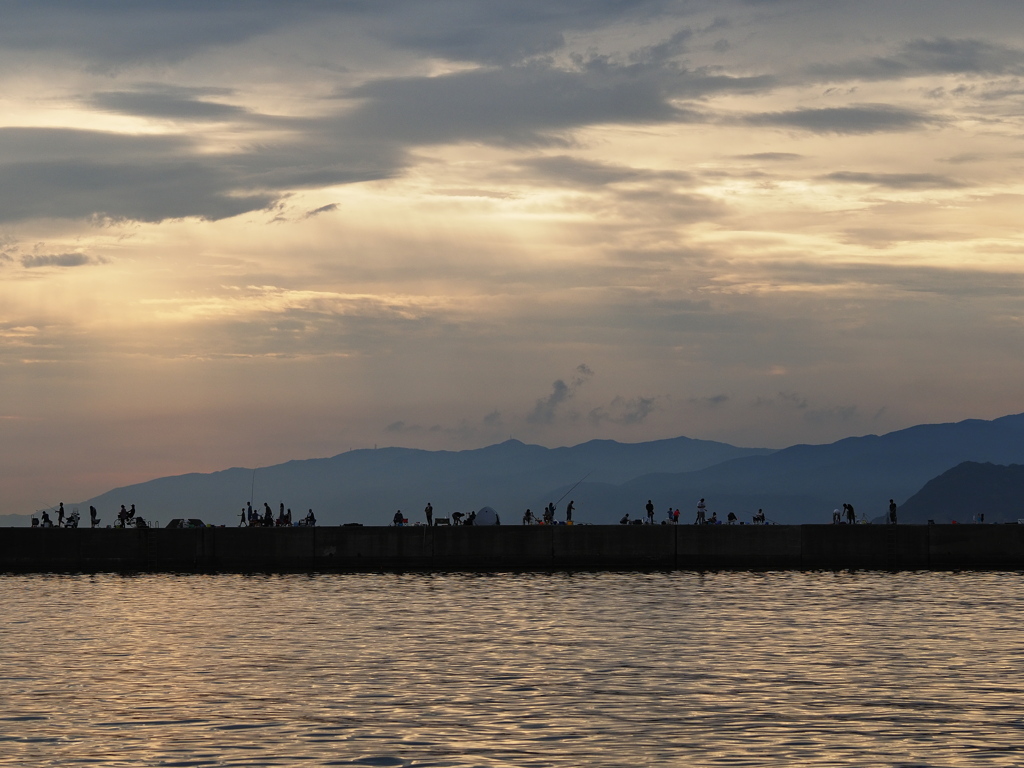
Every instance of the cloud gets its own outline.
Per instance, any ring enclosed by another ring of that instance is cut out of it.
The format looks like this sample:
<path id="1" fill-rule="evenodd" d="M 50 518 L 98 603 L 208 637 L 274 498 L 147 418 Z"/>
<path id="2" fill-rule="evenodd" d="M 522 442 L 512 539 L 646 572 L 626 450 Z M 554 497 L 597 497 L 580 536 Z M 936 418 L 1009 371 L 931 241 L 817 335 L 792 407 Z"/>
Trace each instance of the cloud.
<path id="1" fill-rule="evenodd" d="M 541 177 L 575 185 L 589 187 L 655 180 L 665 180 L 679 182 L 687 182 L 693 179 L 691 174 L 681 171 L 664 172 L 626 166 L 608 164 L 584 160 L 567 155 L 558 155 L 531 158 L 520 161 L 516 164 L 531 174 L 531 178 Z"/>
<path id="2" fill-rule="evenodd" d="M 592 424 L 599 425 L 606 422 L 619 424 L 630 425 L 643 423 L 656 407 L 655 399 L 646 397 L 624 398 L 620 396 L 615 396 L 609 405 L 596 408 L 591 410 L 588 416 Z"/>
<path id="3" fill-rule="evenodd" d="M 302 218 L 307 219 L 312 218 L 321 214 L 337 211 L 340 206 L 336 203 L 331 203 L 306 212 Z"/>
<path id="4" fill-rule="evenodd" d="M 4 7 L 4 23 L 0 28 L 0 47 L 23 51 L 54 51 L 71 53 L 100 67 L 116 67 L 143 62 L 176 62 L 211 48 L 240 43 L 321 15 L 324 4 L 308 0 L 296 0 L 285 5 L 269 0 L 220 0 L 216 3 L 181 0 L 171 5 L 154 0 L 136 0 L 128 4 L 114 0 L 91 0 L 87 4 L 70 0 L 43 0 L 29 5 L 12 4 Z"/>
<path id="5" fill-rule="evenodd" d="M 177 87 L 158 84 L 144 84 L 133 90 L 107 91 L 93 94 L 85 100 L 86 105 L 99 110 L 144 117 L 186 121 L 233 121 L 258 117 L 244 108 L 203 98 L 211 95 L 228 96 L 233 91 L 222 88 L 195 88 Z"/>
<path id="6" fill-rule="evenodd" d="M 84 219 L 94 217 L 152 222 L 192 217 L 215 221 L 270 207 L 292 190 L 390 177 L 403 162 L 388 144 L 375 141 L 370 147 L 356 140 L 340 147 L 315 134 L 287 142 L 263 145 L 251 152 L 212 153 L 183 136 L 141 136 L 97 131 L 44 128 L 0 128 L 0 223 L 41 218 Z"/>
<path id="7" fill-rule="evenodd" d="M 815 76 L 829 80 L 856 80 L 879 81 L 934 75 L 1024 75 L 1024 50 L 976 39 L 958 39 L 938 37 L 929 39 L 918 39 L 903 43 L 892 55 L 853 60 L 841 63 L 812 65 L 808 70 Z"/>
<path id="8" fill-rule="evenodd" d="M 566 44 L 566 33 L 594 30 L 612 24 L 633 23 L 683 16 L 688 10 L 686 6 L 672 0 L 592 0 L 584 4 L 567 0 L 520 0 L 510 3 L 481 3 L 474 0 L 445 0 L 439 3 L 403 2 L 366 4 L 366 19 L 375 36 L 396 46 L 452 60 L 492 64 L 507 64 L 558 51 Z"/>
<path id="9" fill-rule="evenodd" d="M 669 104 L 670 92 L 664 78 L 650 74 L 635 74 L 614 65 L 601 71 L 592 67 L 579 71 L 563 70 L 542 62 L 502 69 L 481 69 L 440 76 L 378 79 L 343 93 L 346 99 L 358 99 L 362 103 L 338 124 L 339 133 L 388 138 L 402 143 L 417 145 L 482 141 L 506 144 L 550 144 L 566 131 L 586 125 L 609 123 L 654 123 L 693 119 L 687 112 Z"/>
<path id="10" fill-rule="evenodd" d="M 586 364 L 580 364 L 576 369 L 569 385 L 560 379 L 552 383 L 552 391 L 548 396 L 537 400 L 534 409 L 526 417 L 526 421 L 531 424 L 548 425 L 554 423 L 560 407 L 573 397 L 579 388 L 595 374 Z"/>
<path id="11" fill-rule="evenodd" d="M 809 400 L 806 395 L 792 391 L 788 392 L 781 391 L 772 396 L 768 397 L 760 396 L 753 402 L 754 407 L 781 407 L 792 408 L 798 410 L 806 410 L 809 406 Z"/>
<path id="12" fill-rule="evenodd" d="M 689 402 L 693 404 L 713 408 L 718 407 L 730 400 L 729 396 L 724 394 L 710 396 L 689 398 Z"/>
<path id="13" fill-rule="evenodd" d="M 782 152 L 765 152 L 761 153 L 757 153 L 741 155 L 736 155 L 737 159 L 762 161 L 771 162 L 785 162 L 803 159 L 804 156 L 796 153 Z"/>
<path id="14" fill-rule="evenodd" d="M 958 189 L 967 185 L 949 177 L 933 174 L 911 173 L 870 173 L 848 172 L 834 172 L 821 177 L 828 180 L 844 183 L 878 186 L 898 190 L 929 189 Z"/>
<path id="15" fill-rule="evenodd" d="M 787 111 L 764 113 L 747 117 L 746 122 L 751 125 L 785 127 L 825 134 L 863 134 L 906 131 L 922 127 L 936 122 L 936 118 L 919 111 L 885 104 L 863 104 L 848 107 L 808 108 Z"/>
<path id="16" fill-rule="evenodd" d="M 75 267 L 96 263 L 86 255 L 81 253 L 63 253 L 65 254 L 29 255 L 24 256 L 20 259 L 24 268 L 35 268 L 52 266 L 61 267 Z"/>

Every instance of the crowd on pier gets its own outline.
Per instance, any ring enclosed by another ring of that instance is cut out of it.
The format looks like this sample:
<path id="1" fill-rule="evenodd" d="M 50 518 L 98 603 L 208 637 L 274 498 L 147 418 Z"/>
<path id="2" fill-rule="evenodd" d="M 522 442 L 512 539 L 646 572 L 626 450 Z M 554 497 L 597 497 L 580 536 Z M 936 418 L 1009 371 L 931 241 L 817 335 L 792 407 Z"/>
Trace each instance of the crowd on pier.
<path id="1" fill-rule="evenodd" d="M 56 517 L 56 522 L 50 517 L 49 510 L 42 510 L 39 517 L 32 517 L 31 527 L 54 528 L 52 527 L 75 528 L 80 527 L 81 516 L 77 508 L 66 514 L 63 502 L 60 502 L 57 508 L 53 510 Z M 143 528 L 150 527 L 146 520 L 136 513 L 135 503 L 128 508 L 122 504 L 112 527 L 119 528 L 126 528 L 130 527 Z M 91 505 L 89 509 L 90 517 L 90 528 L 98 528 L 101 521 L 96 507 Z"/>
<path id="2" fill-rule="evenodd" d="M 301 519 L 293 521 L 292 511 L 281 502 L 277 516 L 266 501 L 262 512 L 253 508 L 251 500 L 241 509 L 239 527 L 275 527 L 316 526 L 316 518 L 311 508 Z M 428 502 L 424 510 L 426 526 L 445 525 L 463 526 L 482 525 L 501 525 L 500 518 L 493 509 L 486 507 L 472 511 L 468 515 L 458 511 L 444 517 L 435 517 L 432 504 Z M 575 502 L 570 500 L 564 510 L 564 519 L 557 519 L 557 502 L 549 502 L 538 515 L 528 508 L 523 515 L 521 524 L 531 526 L 560 525 L 574 525 Z M 41 518 L 32 517 L 32 527 L 50 528 L 54 527 L 79 528 L 80 516 L 76 508 L 68 515 L 62 502 L 53 510 L 57 518 L 55 523 L 47 510 L 41 511 Z M 736 513 L 731 510 L 722 520 L 715 511 L 709 511 L 705 499 L 701 498 L 696 506 L 694 525 L 743 525 Z M 129 508 L 122 504 L 112 528 L 146 528 L 150 526 L 136 511 L 133 503 Z M 852 504 L 842 503 L 842 509 L 833 509 L 831 522 L 835 525 L 852 525 L 871 522 L 865 517 L 859 518 Z M 634 518 L 627 511 L 618 522 L 622 525 L 656 525 L 654 502 L 649 499 L 644 508 L 645 513 Z M 681 513 L 678 507 L 669 506 L 660 525 L 679 525 Z M 751 515 L 750 525 L 775 524 L 765 514 L 762 508 Z M 886 521 L 892 525 L 897 524 L 897 504 L 890 498 Z M 399 510 L 393 516 L 391 524 L 398 527 L 410 525 L 409 519 Z M 89 506 L 90 527 L 95 528 L 101 524 L 96 506 Z M 175 521 L 185 528 L 194 523 L 203 526 L 201 520 Z M 976 515 L 975 522 L 984 522 L 984 515 Z"/>
<path id="3" fill-rule="evenodd" d="M 268 502 L 264 502 L 264 510 L 262 514 L 254 509 L 251 502 L 241 509 L 239 527 L 282 527 L 305 526 L 311 527 L 316 525 L 316 517 L 311 507 L 304 517 L 293 523 L 292 508 L 286 509 L 284 503 L 280 503 L 278 514 L 276 518 Z"/>

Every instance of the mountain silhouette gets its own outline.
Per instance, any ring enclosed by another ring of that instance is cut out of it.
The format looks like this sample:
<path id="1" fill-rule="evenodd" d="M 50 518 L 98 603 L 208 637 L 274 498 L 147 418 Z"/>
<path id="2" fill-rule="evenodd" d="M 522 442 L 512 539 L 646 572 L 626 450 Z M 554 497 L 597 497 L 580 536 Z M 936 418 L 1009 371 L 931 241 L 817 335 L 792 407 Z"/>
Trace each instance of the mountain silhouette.
<path id="1" fill-rule="evenodd" d="M 399 508 L 411 522 L 423 521 L 423 507 L 430 501 L 438 518 L 488 505 L 496 509 L 505 524 L 518 524 L 526 507 L 538 513 L 549 502 L 558 502 L 560 520 L 569 498 L 575 501 L 576 523 L 614 523 L 627 512 L 634 518 L 642 516 L 648 498 L 654 502 L 658 523 L 670 508 L 680 508 L 682 522 L 691 522 L 697 500 L 707 498 L 708 510 L 723 520 L 730 511 L 747 523 L 758 508 L 763 508 L 769 520 L 780 523 L 829 523 L 833 509 L 852 502 L 861 517 L 876 518 L 884 514 L 891 497 L 901 506 L 900 522 L 924 522 L 938 513 L 919 514 L 910 499 L 933 479 L 964 463 L 1024 464 L 1024 413 L 988 421 L 976 420 L 917 426 L 882 435 L 853 437 L 822 445 L 796 445 L 780 450 L 745 448 L 683 437 L 633 444 L 598 439 L 578 445 L 553 449 L 512 440 L 474 450 L 432 451 L 398 448 L 355 450 L 329 458 L 292 461 L 264 468 L 234 468 L 216 472 L 166 477 L 116 489 L 66 508 L 97 506 L 104 525 L 112 523 L 120 504 L 135 504 L 142 517 L 163 523 L 175 517 L 197 517 L 216 524 L 237 525 L 241 508 L 251 499 L 256 509 L 268 502 L 276 514 L 280 502 L 291 509 L 296 520 L 312 507 L 320 524 L 387 524 Z"/>
<path id="2" fill-rule="evenodd" d="M 1015 464 L 1007 466 L 969 461 L 961 463 L 928 482 L 899 509 L 900 522 L 926 523 L 929 519 L 939 523 L 972 523 L 978 514 L 984 514 L 984 523 L 1016 523 L 1019 518 L 1024 518 L 1024 465 Z"/>

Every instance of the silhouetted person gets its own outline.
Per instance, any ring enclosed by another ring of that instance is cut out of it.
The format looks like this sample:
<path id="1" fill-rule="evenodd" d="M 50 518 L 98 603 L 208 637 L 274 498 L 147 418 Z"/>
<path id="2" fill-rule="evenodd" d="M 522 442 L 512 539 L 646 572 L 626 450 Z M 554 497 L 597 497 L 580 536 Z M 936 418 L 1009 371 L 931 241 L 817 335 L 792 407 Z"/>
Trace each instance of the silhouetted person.
<path id="1" fill-rule="evenodd" d="M 462 524 L 462 519 L 464 516 L 464 514 L 460 512 L 456 512 L 452 514 L 452 519 L 455 525 L 457 526 Z"/>
<path id="2" fill-rule="evenodd" d="M 306 524 L 308 526 L 315 526 L 316 523 L 316 519 L 312 509 L 309 509 L 305 518 Z"/>
<path id="3" fill-rule="evenodd" d="M 242 507 L 240 514 L 240 520 L 239 527 L 247 527 L 247 522 L 246 507 Z"/>
<path id="4" fill-rule="evenodd" d="M 531 510 L 527 509 L 523 517 L 523 525 L 532 525 L 534 521 L 534 518 Z"/>
<path id="5" fill-rule="evenodd" d="M 572 514 L 574 510 L 574 501 L 571 499 L 566 509 L 566 521 L 567 523 L 572 521 Z"/>
<path id="6" fill-rule="evenodd" d="M 620 520 L 620 524 L 625 525 L 629 524 L 630 522 L 629 517 L 629 513 L 626 513 Z"/>
<path id="7" fill-rule="evenodd" d="M 91 528 L 97 527 L 99 523 L 98 513 L 95 506 L 90 506 L 90 518 Z"/>
<path id="8" fill-rule="evenodd" d="M 134 519 L 136 515 L 136 509 L 133 503 L 127 513 L 127 519 L 130 521 Z"/>
<path id="9" fill-rule="evenodd" d="M 428 528 L 433 526 L 433 507 L 429 501 L 424 510 Z"/>
<path id="10" fill-rule="evenodd" d="M 264 527 L 272 527 L 274 522 L 273 513 L 268 503 L 265 502 L 265 512 L 263 518 L 262 523 Z"/>
<path id="11" fill-rule="evenodd" d="M 673 524 L 678 524 L 679 519 L 680 515 L 680 511 L 677 507 L 672 514 L 672 518 Z"/>
<path id="12" fill-rule="evenodd" d="M 474 525 L 476 517 L 476 513 L 474 509 L 467 517 L 464 524 L 468 526 Z"/>
<path id="13" fill-rule="evenodd" d="M 650 498 L 645 506 L 649 525 L 654 523 L 654 513 L 655 509 L 653 504 Z"/>
<path id="14" fill-rule="evenodd" d="M 60 502 L 59 507 L 57 511 L 58 519 L 58 527 L 63 527 L 64 525 L 65 512 L 64 507 L 62 502 Z"/>
<path id="15" fill-rule="evenodd" d="M 852 525 L 856 523 L 856 514 L 854 508 L 852 504 L 846 504 L 846 512 L 847 522 Z"/>
<path id="16" fill-rule="evenodd" d="M 697 506 L 695 524 L 706 524 L 706 507 L 704 498 L 701 498 Z"/>
<path id="17" fill-rule="evenodd" d="M 46 510 L 43 510 L 41 517 L 41 527 L 53 527 L 52 522 Z"/>
<path id="18" fill-rule="evenodd" d="M 737 520 L 737 517 L 734 512 L 729 512 L 727 518 L 727 524 L 731 525 L 735 524 Z"/>
<path id="19" fill-rule="evenodd" d="M 292 527 L 292 512 L 290 508 L 287 508 L 285 515 L 285 527 Z"/>
<path id="20" fill-rule="evenodd" d="M 890 499 L 889 506 L 889 523 L 893 525 L 897 524 L 897 506 L 892 498 Z"/>
<path id="21" fill-rule="evenodd" d="M 753 524 L 765 524 L 765 516 L 762 509 L 758 508 L 758 513 L 753 516 Z"/>

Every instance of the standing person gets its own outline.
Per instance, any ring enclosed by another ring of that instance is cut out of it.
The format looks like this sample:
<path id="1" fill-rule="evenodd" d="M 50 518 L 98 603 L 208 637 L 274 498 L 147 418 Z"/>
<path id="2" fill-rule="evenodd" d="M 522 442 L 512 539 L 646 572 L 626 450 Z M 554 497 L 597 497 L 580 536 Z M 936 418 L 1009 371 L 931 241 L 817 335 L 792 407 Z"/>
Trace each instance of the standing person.
<path id="1" fill-rule="evenodd" d="M 242 507 L 240 514 L 240 520 L 239 527 L 247 527 L 247 523 L 246 508 Z"/>
<path id="2" fill-rule="evenodd" d="M 705 499 L 702 497 L 697 505 L 695 524 L 706 524 L 706 510 Z"/>
<path id="3" fill-rule="evenodd" d="M 91 528 L 97 527 L 99 523 L 98 513 L 95 506 L 90 506 L 90 518 Z"/>
<path id="4" fill-rule="evenodd" d="M 852 525 L 856 523 L 856 514 L 854 508 L 852 504 L 845 504 L 846 510 L 847 522 Z"/>
<path id="5" fill-rule="evenodd" d="M 673 524 L 678 524 L 679 519 L 680 515 L 680 511 L 677 507 L 672 514 L 672 518 Z"/>
<path id="6" fill-rule="evenodd" d="M 897 506 L 892 498 L 889 502 L 889 523 L 893 525 L 897 524 Z"/>
<path id="7" fill-rule="evenodd" d="M 574 510 L 574 500 L 570 500 L 570 501 L 566 509 L 566 522 L 568 523 L 572 522 L 572 514 Z"/>
<path id="8" fill-rule="evenodd" d="M 651 499 L 649 499 L 645 507 L 649 524 L 654 524 L 654 506 Z"/>
<path id="9" fill-rule="evenodd" d="M 433 523 L 433 509 L 432 505 L 429 501 L 424 510 L 427 524 L 428 527 L 432 527 Z"/>
<path id="10" fill-rule="evenodd" d="M 534 519 L 531 509 L 527 509 L 523 517 L 523 525 L 533 525 Z"/>
<path id="11" fill-rule="evenodd" d="M 60 502 L 59 507 L 57 511 L 58 519 L 58 527 L 63 527 L 64 525 L 65 512 L 63 502 Z"/>

